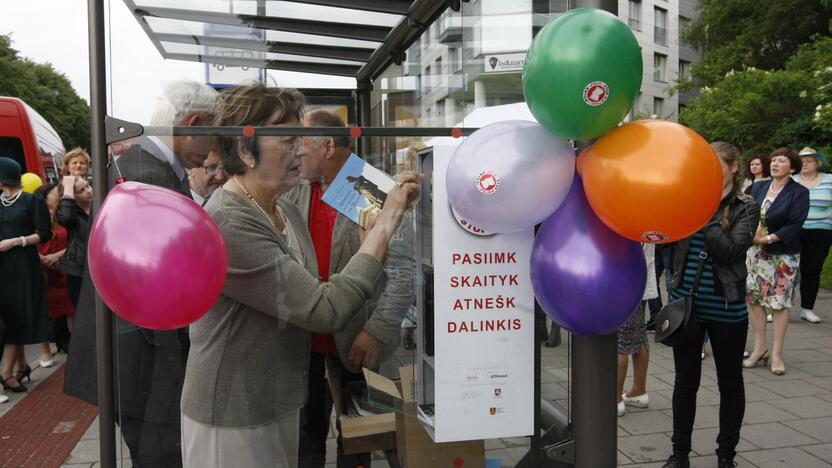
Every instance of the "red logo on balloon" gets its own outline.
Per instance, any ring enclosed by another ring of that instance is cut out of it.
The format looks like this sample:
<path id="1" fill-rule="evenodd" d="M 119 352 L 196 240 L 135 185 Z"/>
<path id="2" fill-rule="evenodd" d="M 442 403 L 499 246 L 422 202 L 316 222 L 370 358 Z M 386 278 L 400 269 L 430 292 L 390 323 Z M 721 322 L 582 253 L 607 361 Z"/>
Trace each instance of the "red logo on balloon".
<path id="1" fill-rule="evenodd" d="M 646 243 L 659 243 L 667 241 L 669 238 L 668 234 L 658 231 L 650 231 L 642 233 L 642 240 Z"/>
<path id="2" fill-rule="evenodd" d="M 499 186 L 500 180 L 498 176 L 494 172 L 490 171 L 486 171 L 481 173 L 478 177 L 476 186 L 479 191 L 484 194 L 491 194 L 495 192 Z"/>
<path id="3" fill-rule="evenodd" d="M 602 105 L 607 99 L 609 95 L 609 89 L 606 83 L 601 81 L 590 82 L 584 89 L 583 96 L 585 103 L 593 107 Z"/>

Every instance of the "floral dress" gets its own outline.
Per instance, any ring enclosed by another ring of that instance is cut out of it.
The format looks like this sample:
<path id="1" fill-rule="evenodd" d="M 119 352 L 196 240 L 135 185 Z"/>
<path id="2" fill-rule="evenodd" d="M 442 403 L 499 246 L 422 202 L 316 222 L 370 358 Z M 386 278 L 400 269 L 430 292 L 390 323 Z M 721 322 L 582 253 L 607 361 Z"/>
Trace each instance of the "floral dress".
<path id="1" fill-rule="evenodd" d="M 752 304 L 761 305 L 774 310 L 785 309 L 791 307 L 798 282 L 797 275 L 799 271 L 800 259 L 800 254 L 770 254 L 764 251 L 761 245 L 753 245 L 747 252 L 746 264 L 748 272 L 746 285 L 747 289 L 747 302 Z M 762 205 L 760 223 L 757 233 L 767 236 L 768 232 L 765 222 L 766 209 L 772 204 L 767 198 Z"/>

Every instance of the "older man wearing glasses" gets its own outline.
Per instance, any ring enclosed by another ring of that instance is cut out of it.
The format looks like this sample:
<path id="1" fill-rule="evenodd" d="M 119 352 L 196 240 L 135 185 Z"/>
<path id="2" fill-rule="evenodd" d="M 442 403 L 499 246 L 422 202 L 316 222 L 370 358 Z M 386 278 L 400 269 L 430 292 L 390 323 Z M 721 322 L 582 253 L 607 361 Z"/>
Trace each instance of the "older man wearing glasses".
<path id="1" fill-rule="evenodd" d="M 189 183 L 191 195 L 195 202 L 204 207 L 204 205 L 216 189 L 220 187 L 226 182 L 227 178 L 222 166 L 219 152 L 212 149 L 201 167 L 186 169 L 189 179 Z"/>

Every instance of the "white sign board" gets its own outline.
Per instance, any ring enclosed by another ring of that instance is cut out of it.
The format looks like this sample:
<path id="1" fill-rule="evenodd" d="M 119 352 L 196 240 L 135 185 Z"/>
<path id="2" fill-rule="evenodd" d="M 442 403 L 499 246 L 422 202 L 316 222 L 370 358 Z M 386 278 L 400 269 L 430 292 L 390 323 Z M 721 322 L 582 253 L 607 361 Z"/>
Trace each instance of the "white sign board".
<path id="1" fill-rule="evenodd" d="M 484 72 L 505 72 L 522 71 L 525 65 L 526 53 L 516 53 L 512 54 L 506 54 L 490 55 L 484 56 Z"/>
<path id="2" fill-rule="evenodd" d="M 264 69 L 257 67 L 228 65 L 220 63 L 205 63 L 205 81 L 209 86 L 222 87 L 235 86 L 245 82 L 252 81 L 261 82 L 265 80 Z M 237 39 L 248 39 L 263 41 L 263 35 L 262 30 L 248 30 L 237 27 L 232 27 L 208 23 L 206 27 L 206 35 L 213 37 L 229 37 Z M 218 57 L 241 58 L 262 61 L 266 61 L 266 53 L 263 51 L 223 48 L 204 46 L 204 55 Z"/>
<path id="3" fill-rule="evenodd" d="M 435 147 L 433 154 L 433 228 L 435 379 L 435 441 L 442 442 L 522 436 L 533 434 L 534 330 L 534 298 L 530 278 L 530 255 L 534 237 L 532 228 L 518 233 L 488 235 L 455 216 L 448 201 L 445 183 L 445 175 L 454 147 Z"/>

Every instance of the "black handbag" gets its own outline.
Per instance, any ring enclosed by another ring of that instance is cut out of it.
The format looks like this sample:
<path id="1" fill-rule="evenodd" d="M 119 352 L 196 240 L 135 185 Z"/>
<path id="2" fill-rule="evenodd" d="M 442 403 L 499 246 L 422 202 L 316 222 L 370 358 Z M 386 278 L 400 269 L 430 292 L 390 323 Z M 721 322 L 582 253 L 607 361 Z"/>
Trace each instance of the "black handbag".
<path id="1" fill-rule="evenodd" d="M 696 273 L 690 293 L 687 297 L 681 298 L 667 304 L 658 313 L 655 320 L 655 330 L 654 341 L 671 347 L 690 342 L 698 338 L 701 333 L 701 327 L 696 320 L 694 306 L 694 301 L 708 256 L 708 252 L 702 251 L 699 255 L 699 261 Z"/>

